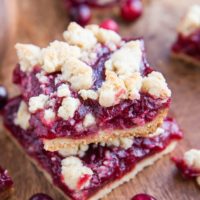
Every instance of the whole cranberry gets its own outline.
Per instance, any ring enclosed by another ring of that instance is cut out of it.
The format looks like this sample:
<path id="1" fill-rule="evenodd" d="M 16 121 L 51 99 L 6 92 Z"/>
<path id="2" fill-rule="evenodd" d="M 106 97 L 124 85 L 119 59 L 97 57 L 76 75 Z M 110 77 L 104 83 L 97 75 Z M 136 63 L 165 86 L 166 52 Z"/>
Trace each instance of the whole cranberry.
<path id="1" fill-rule="evenodd" d="M 141 0 L 124 0 L 126 1 L 122 3 L 121 8 L 121 15 L 124 20 L 129 21 L 133 21 L 135 20 L 142 14 L 143 10 L 143 6 Z"/>
<path id="2" fill-rule="evenodd" d="M 113 20 L 111 19 L 106 19 L 108 20 L 104 20 L 100 25 L 100 27 L 106 29 L 111 30 L 117 32 L 119 31 L 119 27 L 117 23 Z"/>
<path id="3" fill-rule="evenodd" d="M 71 6 L 69 11 L 69 15 L 72 21 L 74 21 L 83 26 L 87 24 L 90 21 L 91 17 L 91 10 L 89 6 L 85 4 L 76 4 Z"/>
<path id="4" fill-rule="evenodd" d="M 147 194 L 138 194 L 134 196 L 131 200 L 157 200 L 155 198 Z"/>
<path id="5" fill-rule="evenodd" d="M 39 194 L 36 194 L 29 198 L 31 199 L 28 200 L 54 200 L 49 196 L 48 195 L 41 193 L 37 193 Z"/>
<path id="6" fill-rule="evenodd" d="M 2 109 L 5 105 L 6 103 L 8 98 L 8 94 L 6 88 L 4 86 L 0 85 L 0 109 Z"/>

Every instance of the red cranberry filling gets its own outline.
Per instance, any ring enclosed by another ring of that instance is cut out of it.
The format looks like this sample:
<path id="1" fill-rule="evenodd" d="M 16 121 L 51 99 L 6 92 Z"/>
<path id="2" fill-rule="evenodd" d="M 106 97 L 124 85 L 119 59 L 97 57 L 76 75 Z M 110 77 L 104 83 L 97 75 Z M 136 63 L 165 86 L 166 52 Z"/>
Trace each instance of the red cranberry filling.
<path id="1" fill-rule="evenodd" d="M 99 128 L 104 129 L 119 129 L 132 128 L 136 126 L 140 126 L 144 124 L 153 120 L 156 116 L 159 110 L 159 109 L 168 107 L 170 100 L 163 104 L 161 100 L 156 100 L 152 97 L 147 95 L 142 94 L 140 100 L 132 101 L 128 100 L 115 106 L 111 108 L 104 108 L 99 105 L 96 101 L 92 101 L 90 100 L 82 102 L 82 104 L 79 108 L 74 117 L 75 123 L 71 125 L 70 121 L 66 121 L 58 117 L 56 119 L 53 123 L 46 124 L 43 119 L 43 112 L 38 112 L 31 117 L 30 123 L 36 130 L 36 134 L 40 137 L 46 138 L 50 139 L 58 137 L 65 137 L 78 138 L 86 136 L 91 134 L 95 134 Z M 77 130 L 76 125 L 82 122 L 85 116 L 89 112 L 95 116 L 96 120 L 96 124 L 92 126 L 86 130 Z"/>
<path id="2" fill-rule="evenodd" d="M 81 105 L 75 113 L 73 120 L 73 124 L 68 120 L 64 120 L 58 116 L 51 123 L 47 123 L 44 119 L 44 115 L 43 111 L 39 111 L 32 115 L 30 122 L 31 126 L 33 126 L 37 135 L 44 138 L 50 139 L 58 137 L 65 137 L 78 138 L 97 133 L 97 130 L 102 129 L 125 129 L 143 125 L 148 122 L 152 121 L 157 116 L 158 112 L 162 109 L 168 108 L 170 103 L 170 98 L 165 102 L 161 99 L 157 99 L 150 95 L 149 94 L 141 93 L 141 98 L 138 100 L 124 100 L 114 106 L 106 108 L 101 106 L 100 105 L 97 100 L 89 100 L 83 101 L 79 94 L 70 88 L 73 97 L 79 97 L 81 101 Z M 31 97 L 36 96 L 40 94 L 44 94 L 48 95 L 54 93 L 63 82 L 55 83 L 55 79 L 61 74 L 59 73 L 48 74 L 48 83 L 41 84 L 35 75 L 40 72 L 40 67 L 36 66 L 30 74 L 26 74 L 20 70 L 19 64 L 15 70 L 13 76 L 13 81 L 20 86 L 24 100 L 28 102 Z M 98 58 L 91 68 L 93 68 L 94 84 L 92 89 L 97 90 L 105 79 L 105 70 L 104 65 L 106 60 L 109 59 L 111 52 L 108 47 L 104 46 L 98 51 Z M 91 113 L 95 118 L 96 124 L 86 129 L 82 128 L 81 130 L 76 127 L 83 121 L 85 116 L 87 113 Z M 145 59 L 145 53 L 143 49 L 143 61 L 141 65 L 141 72 L 143 76 L 147 76 L 152 70 L 147 63 Z M 54 96 L 55 103 L 54 110 L 56 114 L 62 102 L 62 98 Z"/>
<path id="3" fill-rule="evenodd" d="M 178 159 L 180 158 L 173 157 L 172 160 L 176 165 L 176 166 L 183 176 L 185 178 L 191 178 L 195 177 L 200 176 L 200 170 L 192 168 L 187 165 L 183 159 Z"/>
<path id="4" fill-rule="evenodd" d="M 8 174 L 7 170 L 3 170 L 0 166 L 0 192 L 2 192 L 6 190 L 11 188 L 13 184 L 13 182 L 11 178 Z"/>
<path id="5" fill-rule="evenodd" d="M 34 195 L 28 200 L 54 200 L 49 196 L 47 195 L 42 193 L 39 193 Z"/>
<path id="6" fill-rule="evenodd" d="M 33 132 L 36 130 L 28 130 L 26 131 L 17 126 L 13 123 L 15 115 L 18 109 L 21 100 L 20 96 L 16 98 L 11 100 L 10 101 L 5 108 L 4 113 L 4 122 L 5 126 L 9 129 L 13 137 L 19 142 L 26 152 L 40 164 L 40 166 L 48 172 L 52 178 L 55 185 L 57 185 L 60 189 L 74 200 L 84 200 L 96 192 L 108 183 L 120 178 L 133 169 L 137 163 L 148 157 L 160 152 L 166 148 L 169 143 L 175 140 L 179 140 L 182 136 L 182 134 L 174 120 L 170 119 L 166 119 L 163 125 L 164 133 L 158 136 L 150 138 L 136 138 L 133 140 L 133 144 L 130 148 L 126 150 L 119 147 L 102 147 L 101 145 L 95 146 L 91 144 L 88 150 L 84 156 L 80 158 L 85 165 L 92 169 L 94 173 L 90 182 L 90 185 L 84 189 L 80 191 L 73 191 L 68 188 L 61 180 L 61 160 L 64 158 L 55 152 L 48 152 L 43 149 L 42 141 L 37 138 Z"/>
<path id="7" fill-rule="evenodd" d="M 134 196 L 131 200 L 157 200 L 155 198 L 147 194 L 138 194 Z"/>
<path id="8" fill-rule="evenodd" d="M 172 51 L 176 53 L 182 53 L 187 55 L 190 56 L 194 57 L 196 59 L 200 60 L 200 30 L 197 30 L 197 31 L 193 33 L 188 36 L 184 36 L 181 34 L 178 35 L 177 40 L 173 46 L 172 47 Z"/>

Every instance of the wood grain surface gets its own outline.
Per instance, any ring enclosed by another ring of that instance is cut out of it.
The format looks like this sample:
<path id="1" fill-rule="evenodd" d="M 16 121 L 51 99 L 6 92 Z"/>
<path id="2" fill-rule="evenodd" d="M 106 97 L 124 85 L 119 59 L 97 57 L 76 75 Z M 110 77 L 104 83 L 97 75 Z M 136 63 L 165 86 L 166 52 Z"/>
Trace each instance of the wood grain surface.
<path id="1" fill-rule="evenodd" d="M 173 92 L 173 102 L 171 108 L 170 115 L 175 116 L 182 128 L 185 134 L 185 138 L 179 145 L 172 155 L 178 155 L 191 148 L 200 148 L 200 102 L 200 69 L 196 67 L 173 60 L 169 57 L 170 51 L 170 47 L 176 36 L 175 28 L 180 18 L 187 9 L 189 5 L 196 3 L 200 3 L 200 0 L 146 0 L 144 15 L 135 23 L 129 24 L 123 23 L 116 15 L 116 11 L 111 12 L 107 10 L 104 11 L 105 15 L 97 11 L 95 12 L 93 22 L 99 22 L 106 16 L 114 17 L 120 24 L 122 36 L 144 36 L 147 51 L 147 55 L 149 62 L 165 75 Z M 16 95 L 19 91 L 11 82 L 11 73 L 14 66 L 17 61 L 15 51 L 13 47 L 16 42 L 32 43 L 43 46 L 48 44 L 49 41 L 61 38 L 61 34 L 66 28 L 68 23 L 67 14 L 62 5 L 62 0 L 0 0 L 0 25 L 1 29 L 0 36 L 0 43 L 1 83 L 5 84 L 10 92 L 10 96 Z M 197 186 L 194 181 L 183 180 L 177 172 L 174 166 L 168 156 L 158 162 L 153 166 L 146 169 L 133 180 L 116 189 L 103 200 L 129 200 L 134 194 L 144 192 L 152 194 L 159 200 L 200 200 L 200 190 Z M 7 168 L 14 179 L 15 185 L 15 192 L 12 198 L 14 200 L 27 200 L 33 194 L 39 192 L 44 192 L 49 194 L 56 200 L 63 200 L 64 198 L 58 193 L 53 188 L 44 177 L 27 159 L 8 138 L 1 125 L 0 128 L 0 163 L 3 167 Z"/>

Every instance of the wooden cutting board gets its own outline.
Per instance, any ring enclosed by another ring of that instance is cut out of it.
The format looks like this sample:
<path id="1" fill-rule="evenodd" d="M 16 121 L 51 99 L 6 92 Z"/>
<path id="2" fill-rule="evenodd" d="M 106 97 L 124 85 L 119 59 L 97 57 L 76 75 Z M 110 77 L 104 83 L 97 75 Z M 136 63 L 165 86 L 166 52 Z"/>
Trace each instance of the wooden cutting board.
<path id="1" fill-rule="evenodd" d="M 165 75 L 173 92 L 173 102 L 171 108 L 171 115 L 176 117 L 185 134 L 185 138 L 179 145 L 173 155 L 178 155 L 191 148 L 200 148 L 200 103 L 200 69 L 193 66 L 172 60 L 169 56 L 170 51 L 170 47 L 176 36 L 175 28 L 180 18 L 191 4 L 196 3 L 200 3 L 200 0 L 145 0 L 145 13 L 136 23 L 128 24 L 122 22 L 113 12 L 112 16 L 120 23 L 122 36 L 134 36 L 132 37 L 144 36 L 147 51 L 147 55 L 149 62 Z M 0 38 L 0 44 L 1 82 L 7 86 L 11 96 L 16 95 L 19 91 L 11 82 L 11 73 L 14 66 L 17 61 L 13 46 L 17 42 L 33 43 L 42 46 L 47 45 L 49 41 L 61 38 L 61 34 L 66 28 L 68 23 L 67 14 L 62 5 L 62 0 L 0 0 L 0 25 L 1 29 Z M 128 183 L 121 186 L 108 195 L 104 200 L 128 200 L 134 195 L 142 192 L 149 193 L 161 200 L 200 200 L 200 190 L 197 186 L 194 181 L 184 180 L 178 175 L 174 166 L 170 161 L 168 156 L 158 162 L 153 166 L 146 169 L 133 180 Z M 59 193 L 54 190 L 44 177 L 24 156 L 8 138 L 1 125 L 0 134 L 0 163 L 3 167 L 7 168 L 14 179 L 15 185 L 15 192 L 12 200 L 27 200 L 33 193 L 42 192 L 50 194 L 56 200 L 60 200 L 64 199 Z M 93 22 L 99 22 L 106 16 L 111 16 L 110 10 L 105 10 L 103 16 L 101 12 L 95 12 Z"/>

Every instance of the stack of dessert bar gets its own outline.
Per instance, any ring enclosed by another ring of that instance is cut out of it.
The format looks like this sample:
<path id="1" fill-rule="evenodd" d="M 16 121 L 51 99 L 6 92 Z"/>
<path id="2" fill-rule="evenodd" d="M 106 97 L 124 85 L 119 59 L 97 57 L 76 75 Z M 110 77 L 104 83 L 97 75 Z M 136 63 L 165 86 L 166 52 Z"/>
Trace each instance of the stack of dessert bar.
<path id="1" fill-rule="evenodd" d="M 143 41 L 139 39 L 123 39 L 115 32 L 101 28 L 96 25 L 89 25 L 84 28 L 75 23 L 71 23 L 63 34 L 65 41 L 53 41 L 45 49 L 29 44 L 17 44 L 16 48 L 19 61 L 14 71 L 13 80 L 20 88 L 21 95 L 10 100 L 4 110 L 4 124 L 10 130 L 10 134 L 14 140 L 30 157 L 33 162 L 39 167 L 60 192 L 70 199 L 75 200 L 94 200 L 102 198 L 113 189 L 132 178 L 145 167 L 152 164 L 164 155 L 172 151 L 182 134 L 174 119 L 166 118 L 171 100 L 171 92 L 162 74 L 152 69 L 146 61 Z"/>

